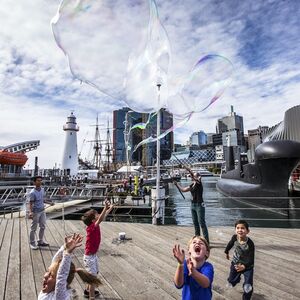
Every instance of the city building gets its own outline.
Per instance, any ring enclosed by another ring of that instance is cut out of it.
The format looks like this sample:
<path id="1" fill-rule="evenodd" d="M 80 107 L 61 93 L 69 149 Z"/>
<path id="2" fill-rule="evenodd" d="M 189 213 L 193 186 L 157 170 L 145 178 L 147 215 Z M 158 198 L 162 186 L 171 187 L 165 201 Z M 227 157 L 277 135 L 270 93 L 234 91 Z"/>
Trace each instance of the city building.
<path id="1" fill-rule="evenodd" d="M 199 146 L 202 145 L 206 145 L 207 143 L 207 136 L 205 132 L 201 130 L 200 131 L 192 133 L 191 137 L 190 135 L 189 144 L 191 145 L 195 145 Z"/>
<path id="2" fill-rule="evenodd" d="M 135 151 L 133 151 L 136 145 L 137 145 L 143 140 L 151 136 L 155 137 L 156 135 L 157 121 L 156 114 L 151 114 L 149 119 L 149 114 L 131 111 L 130 108 L 125 107 L 121 109 L 113 111 L 113 158 L 116 163 L 140 163 L 145 166 L 150 166 L 155 164 L 156 160 L 156 142 L 146 143 L 140 147 Z M 160 144 L 161 160 L 170 158 L 173 148 L 173 132 L 171 132 L 160 140 Z M 161 124 L 160 129 L 161 133 L 173 126 L 173 117 L 168 111 L 161 109 Z M 146 129 L 142 129 L 139 123 L 147 123 Z M 135 124 L 138 128 L 131 129 Z"/>
<path id="3" fill-rule="evenodd" d="M 258 128 L 250 130 L 248 130 L 248 158 L 249 162 L 253 162 L 254 160 L 254 156 L 256 147 L 263 142 L 263 139 L 266 133 L 268 132 L 269 128 L 268 126 L 259 126 Z"/>
<path id="4" fill-rule="evenodd" d="M 208 133 L 206 134 L 207 138 L 207 143 L 208 145 L 212 145 L 213 143 L 213 135 L 215 135 L 215 133 Z"/>
<path id="5" fill-rule="evenodd" d="M 229 115 L 222 118 L 218 119 L 217 126 L 217 133 L 222 133 L 230 131 L 235 130 L 238 132 L 243 136 L 244 132 L 243 119 L 243 117 L 238 115 L 234 112 L 234 109 L 232 105 L 231 107 L 231 111 Z"/>
<path id="6" fill-rule="evenodd" d="M 223 146 L 218 148 L 217 152 L 218 154 L 218 158 L 222 157 L 226 157 L 227 149 L 229 146 L 233 146 L 234 159 L 239 161 L 239 154 L 246 151 L 246 147 L 244 135 L 243 117 L 238 115 L 234 111 L 233 106 L 231 106 L 231 110 L 229 115 L 222 118 L 218 119 L 217 124 L 217 134 L 213 136 L 213 146 Z M 223 154 L 222 156 L 221 151 L 223 147 Z"/>

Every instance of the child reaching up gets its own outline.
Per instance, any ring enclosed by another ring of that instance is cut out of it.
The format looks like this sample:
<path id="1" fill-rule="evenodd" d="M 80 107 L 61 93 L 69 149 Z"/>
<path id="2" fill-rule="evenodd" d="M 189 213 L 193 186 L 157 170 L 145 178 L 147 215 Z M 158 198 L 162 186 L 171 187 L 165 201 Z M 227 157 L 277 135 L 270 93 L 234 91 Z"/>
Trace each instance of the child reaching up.
<path id="1" fill-rule="evenodd" d="M 81 246 L 83 237 L 78 234 L 72 234 L 74 235 L 65 238 L 65 244 L 58 251 L 53 258 L 50 266 L 48 270 L 44 276 L 42 289 L 39 294 L 38 300 L 70 300 L 73 298 L 72 293 L 72 289 L 69 287 L 74 278 L 76 272 L 82 280 L 86 283 L 96 285 L 100 285 L 101 283 L 99 279 L 95 276 L 90 274 L 83 269 L 76 269 L 74 264 L 72 262 L 72 254 L 73 250 Z"/>
<path id="2" fill-rule="evenodd" d="M 253 292 L 253 283 L 254 263 L 254 259 L 255 247 L 253 241 L 247 236 L 249 232 L 249 227 L 248 223 L 244 220 L 238 220 L 235 224 L 235 233 L 232 237 L 225 249 L 226 258 L 229 260 L 230 259 L 229 254 L 230 249 L 234 247 L 234 251 L 231 264 L 229 277 L 228 278 L 228 285 L 232 287 L 239 283 L 241 279 L 242 273 L 244 277 L 243 291 L 244 290 L 243 296 L 243 300 L 250 300 Z"/>
<path id="3" fill-rule="evenodd" d="M 97 254 L 101 240 L 101 235 L 100 224 L 106 217 L 113 208 L 114 207 L 110 202 L 106 200 L 104 208 L 100 214 L 95 210 L 89 210 L 82 216 L 82 220 L 86 226 L 86 240 L 84 257 L 83 258 L 85 267 L 88 272 L 94 275 L 97 275 L 99 271 L 99 262 Z M 94 297 L 99 295 L 99 291 L 95 291 L 95 287 L 92 285 L 88 285 L 84 292 L 84 297 L 91 299 L 94 299 Z"/>
<path id="4" fill-rule="evenodd" d="M 190 300 L 195 299 L 208 300 L 212 299 L 212 285 L 214 274 L 214 270 L 213 265 L 206 261 L 209 257 L 210 251 L 207 241 L 203 237 L 199 236 L 194 236 L 188 243 L 188 249 L 189 257 L 185 259 L 185 251 L 180 249 L 180 245 L 175 245 L 173 249 L 173 256 L 177 259 L 178 263 L 175 273 L 174 280 L 175 286 L 178 288 L 183 288 L 182 293 L 182 300 Z"/>

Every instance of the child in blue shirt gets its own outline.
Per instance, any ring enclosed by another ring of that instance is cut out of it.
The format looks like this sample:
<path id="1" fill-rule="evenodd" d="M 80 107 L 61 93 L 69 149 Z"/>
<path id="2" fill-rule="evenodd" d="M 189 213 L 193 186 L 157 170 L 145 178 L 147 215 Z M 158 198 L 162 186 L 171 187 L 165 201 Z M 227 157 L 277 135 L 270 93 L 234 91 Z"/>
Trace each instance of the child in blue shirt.
<path id="1" fill-rule="evenodd" d="M 173 256 L 177 259 L 178 263 L 175 273 L 174 280 L 175 286 L 178 288 L 183 288 L 182 293 L 182 300 L 212 300 L 212 285 L 214 274 L 214 270 L 213 265 L 206 261 L 208 259 L 210 252 L 209 246 L 207 242 L 203 237 L 199 236 L 195 236 L 188 242 L 188 249 L 189 257 L 185 259 L 185 251 L 180 249 L 180 245 L 175 245 L 173 249 Z"/>

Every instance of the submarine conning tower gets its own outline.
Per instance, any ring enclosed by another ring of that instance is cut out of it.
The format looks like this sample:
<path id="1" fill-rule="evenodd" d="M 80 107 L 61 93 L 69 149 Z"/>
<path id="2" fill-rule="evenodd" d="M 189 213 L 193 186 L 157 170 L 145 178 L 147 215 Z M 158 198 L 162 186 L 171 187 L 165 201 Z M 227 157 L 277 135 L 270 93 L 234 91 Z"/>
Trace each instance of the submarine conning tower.
<path id="1" fill-rule="evenodd" d="M 287 140 L 275 140 L 273 141 L 269 141 L 259 145 L 255 151 L 255 161 L 244 165 L 240 168 L 229 171 L 223 174 L 217 184 L 218 189 L 227 195 L 238 197 L 288 197 L 288 183 L 291 172 L 296 168 L 300 161 L 300 143 L 298 142 Z"/>

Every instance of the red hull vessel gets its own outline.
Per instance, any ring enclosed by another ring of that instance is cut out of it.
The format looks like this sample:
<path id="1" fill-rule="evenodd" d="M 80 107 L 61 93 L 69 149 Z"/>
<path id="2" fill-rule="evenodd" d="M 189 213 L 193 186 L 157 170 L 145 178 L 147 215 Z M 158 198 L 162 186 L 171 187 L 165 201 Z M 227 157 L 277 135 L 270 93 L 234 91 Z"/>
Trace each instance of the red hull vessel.
<path id="1" fill-rule="evenodd" d="M 21 153 L 16 153 L 10 152 L 6 150 L 0 150 L 0 164 L 9 165 L 11 165 L 24 166 L 28 158 L 25 154 Z"/>

